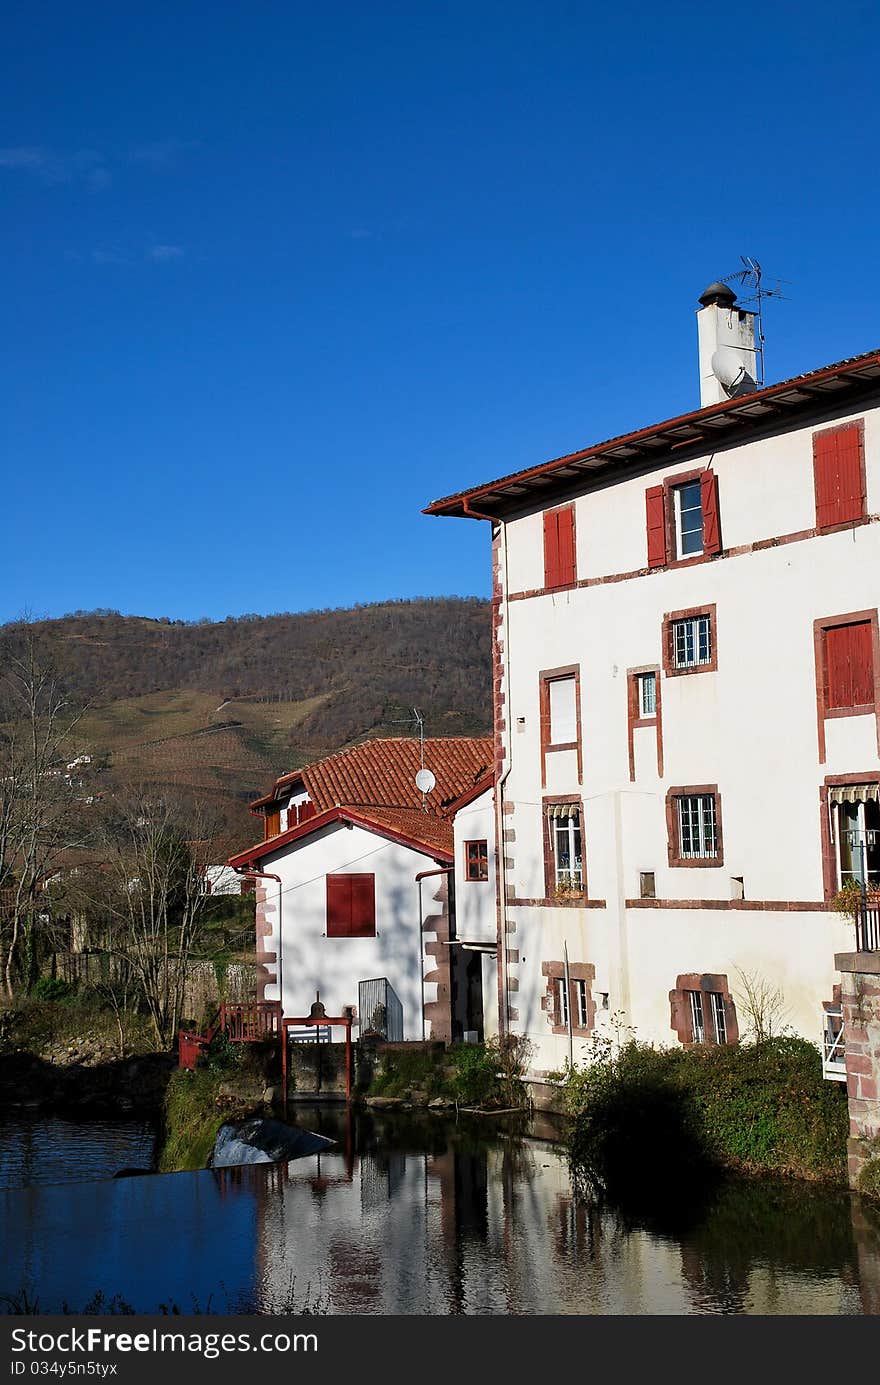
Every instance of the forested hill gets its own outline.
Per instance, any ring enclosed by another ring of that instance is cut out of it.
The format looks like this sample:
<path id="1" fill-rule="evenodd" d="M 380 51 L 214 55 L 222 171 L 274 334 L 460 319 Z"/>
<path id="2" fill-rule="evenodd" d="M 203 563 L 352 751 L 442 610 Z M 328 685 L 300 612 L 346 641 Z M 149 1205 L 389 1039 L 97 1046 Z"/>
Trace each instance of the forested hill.
<path id="1" fill-rule="evenodd" d="M 41 657 L 51 662 L 71 696 L 89 706 L 80 727 L 84 747 L 107 759 L 113 776 L 182 783 L 238 803 L 232 817 L 241 821 L 241 804 L 254 792 L 262 792 L 274 776 L 370 734 L 414 734 L 405 721 L 414 705 L 424 714 L 426 735 L 485 734 L 491 731 L 490 603 L 478 599 L 438 598 L 383 603 L 346 609 L 189 623 L 124 616 L 111 612 L 80 613 L 31 625 Z M 19 641 L 18 627 L 7 626 L 1 630 L 7 650 Z"/>

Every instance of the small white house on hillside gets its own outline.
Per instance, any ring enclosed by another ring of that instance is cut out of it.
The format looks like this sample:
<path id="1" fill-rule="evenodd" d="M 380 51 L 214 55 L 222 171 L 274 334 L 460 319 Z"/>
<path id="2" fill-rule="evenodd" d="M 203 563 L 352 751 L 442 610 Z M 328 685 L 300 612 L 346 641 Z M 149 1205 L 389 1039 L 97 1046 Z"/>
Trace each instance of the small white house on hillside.
<path id="1" fill-rule="evenodd" d="M 285 1019 L 307 1015 L 317 991 L 329 1015 L 353 1006 L 361 1037 L 371 1031 L 391 1039 L 462 1039 L 468 1034 L 483 1037 L 486 1009 L 496 1027 L 494 856 L 489 837 L 476 837 L 491 820 L 492 746 L 491 739 L 427 739 L 393 738 L 366 742 L 277 779 L 270 793 L 250 806 L 264 821 L 264 840 L 230 858 L 229 867 L 255 878 L 260 999 L 280 1000 Z M 489 805 L 474 816 L 474 836 L 456 864 L 457 822 L 484 799 Z M 423 757 L 436 783 L 424 796 L 415 784 Z M 460 940 L 456 904 L 461 892 L 469 936 Z"/>

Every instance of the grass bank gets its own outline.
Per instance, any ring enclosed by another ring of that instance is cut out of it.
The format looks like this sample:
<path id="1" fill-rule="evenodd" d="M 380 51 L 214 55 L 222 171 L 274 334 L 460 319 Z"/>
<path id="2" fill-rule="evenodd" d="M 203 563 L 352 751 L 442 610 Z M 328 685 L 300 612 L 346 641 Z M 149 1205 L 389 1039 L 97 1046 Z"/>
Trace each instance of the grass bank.
<path id="1" fill-rule="evenodd" d="M 571 1117 L 570 1149 L 575 1165 L 612 1195 L 630 1192 L 634 1183 L 680 1187 L 692 1178 L 723 1167 L 787 1175 L 842 1184 L 846 1181 L 847 1104 L 844 1088 L 823 1078 L 819 1054 L 811 1043 L 791 1036 L 753 1044 L 666 1050 L 630 1042 L 617 1057 L 569 1073 L 565 1085 L 567 1109 Z"/>
<path id="2" fill-rule="evenodd" d="M 174 1072 L 166 1090 L 158 1162 L 159 1172 L 194 1170 L 206 1168 L 220 1126 L 231 1119 L 240 1119 L 264 1107 L 264 1095 L 270 1079 L 269 1070 L 274 1054 L 271 1048 L 260 1045 L 233 1045 L 219 1035 L 212 1045 L 205 1062 L 194 1071 L 179 1069 Z"/>

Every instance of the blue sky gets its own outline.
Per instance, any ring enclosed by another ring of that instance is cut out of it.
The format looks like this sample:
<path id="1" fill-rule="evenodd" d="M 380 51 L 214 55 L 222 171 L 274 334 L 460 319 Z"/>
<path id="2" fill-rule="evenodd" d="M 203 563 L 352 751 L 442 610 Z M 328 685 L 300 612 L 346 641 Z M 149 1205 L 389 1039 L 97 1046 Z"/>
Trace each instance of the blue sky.
<path id="1" fill-rule="evenodd" d="M 751 9 L 676 3 L 326 3 L 22 4 L 6 2 L 0 63 L 0 263 L 4 311 L 0 445 L 5 462 L 5 572 L 0 619 L 102 607 L 181 618 L 306 609 L 420 594 L 489 593 L 487 526 L 420 516 L 430 499 L 698 405 L 694 307 L 703 286 L 755 254 L 788 295 L 766 310 L 768 382 L 880 345 L 876 83 L 880 14 L 872 3 L 771 3 Z"/>

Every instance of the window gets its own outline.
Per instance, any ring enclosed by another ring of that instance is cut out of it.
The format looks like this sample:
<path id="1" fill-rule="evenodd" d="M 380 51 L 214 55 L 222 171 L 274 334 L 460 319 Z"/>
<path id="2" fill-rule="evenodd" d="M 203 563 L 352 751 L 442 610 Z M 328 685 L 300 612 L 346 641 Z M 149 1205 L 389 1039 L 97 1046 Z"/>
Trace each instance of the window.
<path id="1" fill-rule="evenodd" d="M 465 877 L 468 882 L 488 881 L 488 844 L 486 840 L 478 840 L 465 842 Z"/>
<path id="2" fill-rule="evenodd" d="M 685 858 L 699 858 L 714 857 L 717 852 L 717 844 L 715 814 L 715 800 L 713 795 L 696 795 L 681 797 L 677 800 L 679 831 L 679 854 Z"/>
<path id="3" fill-rule="evenodd" d="M 673 664 L 675 668 L 688 668 L 710 664 L 711 659 L 711 630 L 709 617 L 705 615 L 672 622 L 672 648 Z"/>
<path id="4" fill-rule="evenodd" d="M 668 562 L 687 561 L 721 552 L 717 476 L 707 469 L 666 479 L 661 485 L 649 488 L 646 492 L 647 563 L 651 567 L 663 566 Z"/>
<path id="5" fill-rule="evenodd" d="M 814 487 L 815 491 L 817 528 L 821 530 L 865 518 L 864 422 L 859 421 L 813 434 Z"/>
<path id="6" fill-rule="evenodd" d="M 672 492 L 676 556 L 681 558 L 703 554 L 703 521 L 700 483 L 698 479 L 672 488 Z"/>
<path id="7" fill-rule="evenodd" d="M 544 575 L 545 587 L 553 588 L 572 585 L 576 582 L 576 568 L 574 506 L 568 506 L 563 508 L 545 512 L 543 517 L 544 535 Z"/>
<path id="8" fill-rule="evenodd" d="M 569 1019 L 568 996 L 564 977 L 556 979 L 556 1007 L 557 1023 L 565 1027 L 568 1026 Z"/>
<path id="9" fill-rule="evenodd" d="M 729 1044 L 738 1042 L 738 1023 L 735 1004 L 730 994 L 727 976 L 693 973 L 679 976 L 674 990 L 670 992 L 671 1014 L 671 1026 L 683 1045 L 704 1044 Z"/>
<path id="10" fill-rule="evenodd" d="M 667 817 L 669 864 L 673 866 L 699 866 L 710 867 L 723 865 L 720 798 L 715 785 L 670 789 L 667 794 Z"/>
<path id="11" fill-rule="evenodd" d="M 709 992 L 710 1007 L 715 1033 L 715 1039 L 718 1044 L 725 1044 L 727 1040 L 727 1034 L 724 1001 L 723 995 L 718 992 Z"/>
<path id="12" fill-rule="evenodd" d="M 839 887 L 850 881 L 871 886 L 880 885 L 880 791 L 877 784 L 834 786 L 828 791 L 833 824 Z"/>
<path id="13" fill-rule="evenodd" d="M 583 890 L 582 836 L 579 808 L 575 805 L 553 805 L 549 810 L 549 819 L 553 875 L 552 883 L 555 890 L 562 892 Z"/>
<path id="14" fill-rule="evenodd" d="M 651 872 L 644 871 L 640 873 L 640 898 L 656 898 L 655 872 Z"/>
<path id="15" fill-rule="evenodd" d="M 662 637 L 664 671 L 668 677 L 715 671 L 717 667 L 717 640 L 716 607 L 713 602 L 705 606 L 667 613 L 664 617 Z"/>
<path id="16" fill-rule="evenodd" d="M 656 677 L 656 673 L 652 672 L 637 676 L 638 698 L 638 713 L 639 719 L 653 718 L 656 714 Z"/>
<path id="17" fill-rule="evenodd" d="M 827 672 L 827 690 L 826 705 L 828 709 L 866 707 L 873 709 L 874 695 L 872 628 L 870 620 L 827 627 L 824 631 L 825 647 L 825 664 Z"/>
<path id="18" fill-rule="evenodd" d="M 326 876 L 327 922 L 327 937 L 374 937 L 376 932 L 375 905 L 375 876 L 371 874 L 339 874 Z"/>
<path id="19" fill-rule="evenodd" d="M 590 1019 L 589 1010 L 589 994 L 587 981 L 582 979 L 574 980 L 574 986 L 577 1010 L 577 1026 L 584 1029 L 589 1028 Z"/>
<path id="20" fill-rule="evenodd" d="M 549 710 L 549 746 L 572 745 L 577 741 L 576 683 L 573 676 L 549 681 L 548 686 Z"/>
<path id="21" fill-rule="evenodd" d="M 690 1006 L 691 1024 L 691 1041 L 695 1043 L 703 1043 L 705 1036 L 704 1023 L 703 1000 L 702 992 L 698 990 L 689 990 L 687 994 Z"/>

